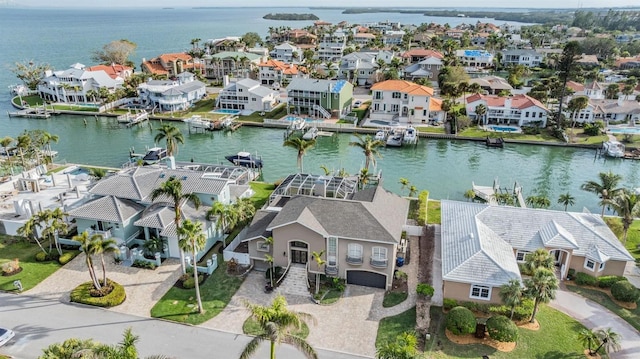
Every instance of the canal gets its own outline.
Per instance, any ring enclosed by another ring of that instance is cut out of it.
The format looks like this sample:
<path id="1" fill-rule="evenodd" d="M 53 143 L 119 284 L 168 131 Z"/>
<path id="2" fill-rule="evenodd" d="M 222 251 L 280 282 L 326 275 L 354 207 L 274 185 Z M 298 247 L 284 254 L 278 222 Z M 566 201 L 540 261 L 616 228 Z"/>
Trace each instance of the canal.
<path id="1" fill-rule="evenodd" d="M 471 188 L 471 183 L 491 185 L 496 177 L 502 187 L 513 187 L 515 180 L 522 186 L 525 197 L 532 195 L 546 195 L 550 200 L 554 209 L 560 209 L 557 199 L 560 194 L 570 192 L 576 199 L 576 203 L 571 209 L 579 212 L 583 207 L 598 212 L 598 198 L 593 194 L 580 190 L 580 185 L 589 180 L 597 180 L 597 173 L 610 170 L 623 176 L 623 185 L 631 189 L 640 186 L 637 163 L 627 160 L 595 158 L 595 150 L 518 144 L 507 144 L 504 149 L 487 148 L 480 142 L 421 139 L 417 146 L 410 148 L 384 148 L 380 150 L 382 157 L 377 160 L 376 171 L 382 171 L 383 187 L 398 193 L 407 194 L 407 189 L 402 190 L 398 179 L 405 177 L 420 190 L 429 190 L 431 198 L 464 200 L 464 192 Z M 128 160 L 128 152 L 133 147 L 137 153 L 154 144 L 153 139 L 161 122 L 155 121 L 132 128 L 119 127 L 114 118 L 104 117 L 60 115 L 47 120 L 3 118 L 0 136 L 16 136 L 26 129 L 41 129 L 59 136 L 60 141 L 51 145 L 59 154 L 56 162 L 64 162 L 119 167 Z M 284 130 L 246 127 L 232 133 L 214 132 L 190 134 L 185 123 L 173 122 L 185 135 L 185 143 L 178 148 L 177 160 L 217 163 L 226 163 L 224 156 L 246 151 L 262 156 L 264 163 L 263 179 L 271 182 L 297 171 L 296 150 L 282 146 Z M 357 174 L 364 163 L 364 156 L 360 150 L 348 144 L 356 138 L 348 134 L 338 134 L 331 137 L 319 137 L 316 146 L 310 150 L 304 158 L 304 170 L 309 173 L 322 173 L 321 165 L 336 171 L 344 168 L 349 174 Z"/>

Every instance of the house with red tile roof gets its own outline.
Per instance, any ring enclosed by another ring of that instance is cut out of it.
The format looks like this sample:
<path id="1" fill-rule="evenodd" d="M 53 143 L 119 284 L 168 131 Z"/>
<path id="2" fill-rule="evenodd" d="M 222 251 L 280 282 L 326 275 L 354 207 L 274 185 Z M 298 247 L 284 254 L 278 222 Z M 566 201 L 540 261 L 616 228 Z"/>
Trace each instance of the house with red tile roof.
<path id="1" fill-rule="evenodd" d="M 262 62 L 257 65 L 258 69 L 258 76 L 259 80 L 262 85 L 270 85 L 275 88 L 279 88 L 281 86 L 285 86 L 295 78 L 308 78 L 309 76 L 306 68 L 296 64 L 292 64 L 277 60 L 270 59 L 266 61 Z"/>
<path id="2" fill-rule="evenodd" d="M 88 71 L 104 71 L 114 80 L 119 78 L 123 80 L 127 79 L 127 78 L 133 74 L 133 68 L 128 66 L 117 64 L 112 64 L 110 65 L 100 65 L 92 66 L 85 69 Z"/>
<path id="3" fill-rule="evenodd" d="M 170 53 L 164 54 L 150 60 L 143 59 L 141 66 L 142 72 L 163 76 L 170 78 L 174 77 L 182 72 L 189 71 L 193 73 L 199 72 L 204 73 L 205 69 L 204 63 L 199 61 L 195 62 L 191 55 L 184 53 Z"/>
<path id="4" fill-rule="evenodd" d="M 474 94 L 465 98 L 465 104 L 467 115 L 472 118 L 479 119 L 483 125 L 493 124 L 517 126 L 519 127 L 537 124 L 541 127 L 545 127 L 549 110 L 539 101 L 529 96 L 522 94 L 506 97 L 491 95 Z M 486 113 L 482 116 L 476 114 L 476 108 L 480 105 L 486 106 Z"/>
<path id="5" fill-rule="evenodd" d="M 406 63 L 410 64 L 417 63 L 423 60 L 430 58 L 435 58 L 440 60 L 444 60 L 444 55 L 437 51 L 429 49 L 422 49 L 418 48 L 416 49 L 412 49 L 408 51 L 403 52 L 400 56 Z"/>
<path id="6" fill-rule="evenodd" d="M 372 93 L 372 104 L 370 108 L 370 119 L 374 120 L 385 121 L 390 123 L 409 124 L 426 123 L 434 121 L 443 121 L 444 115 L 441 107 L 442 101 L 438 99 L 434 98 L 434 90 L 426 86 L 422 86 L 412 82 L 403 80 L 387 80 L 373 85 L 371 89 Z"/>

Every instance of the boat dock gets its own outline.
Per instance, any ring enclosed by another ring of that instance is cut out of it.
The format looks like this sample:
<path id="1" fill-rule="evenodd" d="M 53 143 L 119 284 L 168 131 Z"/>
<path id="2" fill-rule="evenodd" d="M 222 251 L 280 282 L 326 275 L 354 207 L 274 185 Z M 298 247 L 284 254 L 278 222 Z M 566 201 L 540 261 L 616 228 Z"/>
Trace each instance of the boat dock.
<path id="1" fill-rule="evenodd" d="M 145 121 L 149 120 L 149 116 L 147 112 L 143 110 L 144 111 L 135 114 L 129 113 L 117 116 L 117 122 L 127 127 L 131 127 L 135 125 L 139 124 Z"/>
<path id="2" fill-rule="evenodd" d="M 498 200 L 498 195 L 508 195 L 513 196 L 513 198 L 521 208 L 526 208 L 526 203 L 522 195 L 522 187 L 516 181 L 514 184 L 514 188 L 510 189 L 505 187 L 501 188 L 499 184 L 497 177 L 494 181 L 493 186 L 480 186 L 472 182 L 472 189 L 476 196 L 491 205 L 496 205 L 500 204 Z"/>
<path id="3" fill-rule="evenodd" d="M 10 118 L 13 117 L 31 118 L 40 119 L 47 119 L 51 117 L 51 115 L 56 115 L 60 113 L 53 110 L 52 111 L 43 106 L 41 107 L 36 107 L 32 108 L 28 107 L 18 111 L 14 112 L 7 112 L 7 114 Z"/>

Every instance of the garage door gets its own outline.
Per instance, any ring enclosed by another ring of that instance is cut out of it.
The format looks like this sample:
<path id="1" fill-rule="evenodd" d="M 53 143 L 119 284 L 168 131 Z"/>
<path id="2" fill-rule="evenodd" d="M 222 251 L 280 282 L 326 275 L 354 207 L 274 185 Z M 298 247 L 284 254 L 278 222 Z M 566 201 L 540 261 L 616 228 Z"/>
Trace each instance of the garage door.
<path id="1" fill-rule="evenodd" d="M 381 274 L 365 271 L 355 271 L 347 271 L 347 283 L 350 284 L 386 289 L 386 276 Z"/>

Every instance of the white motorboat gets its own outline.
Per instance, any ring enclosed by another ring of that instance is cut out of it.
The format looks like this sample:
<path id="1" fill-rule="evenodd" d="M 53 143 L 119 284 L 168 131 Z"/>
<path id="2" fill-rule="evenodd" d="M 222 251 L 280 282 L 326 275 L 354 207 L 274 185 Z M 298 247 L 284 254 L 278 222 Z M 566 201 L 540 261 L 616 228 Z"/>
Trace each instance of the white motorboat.
<path id="1" fill-rule="evenodd" d="M 403 138 L 403 142 L 406 143 L 412 144 L 416 142 L 418 138 L 417 134 L 417 130 L 412 126 L 410 126 L 404 131 Z"/>
<path id="2" fill-rule="evenodd" d="M 263 164 L 262 160 L 260 156 L 255 156 L 248 152 L 239 152 L 235 155 L 225 156 L 227 160 L 237 166 L 241 166 L 249 168 L 262 168 Z"/>
<path id="3" fill-rule="evenodd" d="M 386 146 L 398 147 L 402 146 L 403 142 L 404 132 L 401 128 L 395 128 L 389 135 L 386 141 Z"/>
<path id="4" fill-rule="evenodd" d="M 132 162 L 142 161 L 140 162 L 144 165 L 152 165 L 158 163 L 168 156 L 168 153 L 166 149 L 161 147 L 151 147 L 153 148 L 148 148 L 146 154 L 135 153 L 132 147 L 129 152 Z"/>
<path id="5" fill-rule="evenodd" d="M 614 140 L 610 140 L 608 141 L 603 143 L 602 148 L 603 153 L 607 156 L 609 157 L 620 158 L 624 156 L 625 152 L 625 145 L 622 143 L 618 141 Z"/>
<path id="6" fill-rule="evenodd" d="M 386 141 L 388 133 L 385 129 L 381 129 L 377 131 L 374 137 L 374 140 L 385 141 Z"/>
<path id="7" fill-rule="evenodd" d="M 311 127 L 306 131 L 302 137 L 302 139 L 307 140 L 311 140 L 315 139 L 318 135 L 318 131 L 317 127 Z"/>

